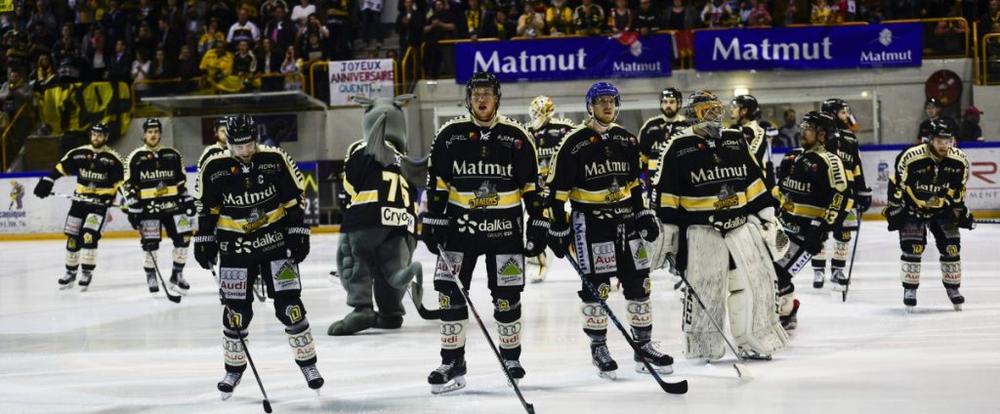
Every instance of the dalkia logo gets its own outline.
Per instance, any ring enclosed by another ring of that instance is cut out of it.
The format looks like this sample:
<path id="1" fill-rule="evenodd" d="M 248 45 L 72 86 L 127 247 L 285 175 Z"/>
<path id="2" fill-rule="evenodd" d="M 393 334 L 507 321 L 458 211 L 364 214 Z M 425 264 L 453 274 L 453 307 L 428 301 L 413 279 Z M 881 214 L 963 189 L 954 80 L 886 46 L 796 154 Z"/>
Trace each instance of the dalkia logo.
<path id="1" fill-rule="evenodd" d="M 513 230 L 513 222 L 509 220 L 497 219 L 487 221 L 479 222 L 469 219 L 467 215 L 462 215 L 457 221 L 459 227 L 459 231 L 465 233 L 474 234 L 477 232 L 497 232 Z"/>

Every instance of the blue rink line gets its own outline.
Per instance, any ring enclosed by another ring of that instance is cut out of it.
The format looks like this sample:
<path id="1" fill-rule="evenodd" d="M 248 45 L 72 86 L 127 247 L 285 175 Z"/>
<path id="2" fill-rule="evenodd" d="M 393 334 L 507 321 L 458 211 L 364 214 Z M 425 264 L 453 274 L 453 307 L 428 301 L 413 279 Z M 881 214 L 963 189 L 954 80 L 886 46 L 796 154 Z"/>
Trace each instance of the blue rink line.
<path id="1" fill-rule="evenodd" d="M 0 179 L 11 178 L 38 178 L 46 176 L 50 173 L 47 169 L 40 171 L 20 172 L 4 173 L 0 173 Z M 309 161 L 305 162 L 296 162 L 300 170 L 315 170 L 317 167 L 317 161 Z M 185 173 L 193 173 L 197 171 L 197 167 L 193 166 L 189 166 L 185 168 Z"/>

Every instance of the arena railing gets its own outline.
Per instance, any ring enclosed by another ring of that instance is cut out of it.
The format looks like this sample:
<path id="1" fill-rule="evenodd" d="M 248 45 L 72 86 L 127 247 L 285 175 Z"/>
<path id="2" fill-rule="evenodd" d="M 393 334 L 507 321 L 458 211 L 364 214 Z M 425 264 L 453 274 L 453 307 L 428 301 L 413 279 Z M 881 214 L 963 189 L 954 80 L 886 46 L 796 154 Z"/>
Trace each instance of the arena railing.
<path id="1" fill-rule="evenodd" d="M 36 112 L 32 102 L 24 102 L 18 109 L 10 120 L 9 124 L 5 127 L 0 136 L 0 147 L 2 147 L 0 158 L 1 172 L 6 172 L 10 167 L 11 163 L 24 144 L 25 140 L 31 133 L 35 125 L 35 120 Z"/>
<path id="2" fill-rule="evenodd" d="M 984 36 L 982 40 L 982 85 L 996 85 L 1000 84 L 1000 33 L 992 33 Z"/>
<path id="3" fill-rule="evenodd" d="M 963 17 L 945 17 L 942 18 L 886 20 L 882 23 L 911 23 L 918 22 L 924 24 L 924 56 L 937 59 L 958 58 L 970 57 L 970 25 Z"/>

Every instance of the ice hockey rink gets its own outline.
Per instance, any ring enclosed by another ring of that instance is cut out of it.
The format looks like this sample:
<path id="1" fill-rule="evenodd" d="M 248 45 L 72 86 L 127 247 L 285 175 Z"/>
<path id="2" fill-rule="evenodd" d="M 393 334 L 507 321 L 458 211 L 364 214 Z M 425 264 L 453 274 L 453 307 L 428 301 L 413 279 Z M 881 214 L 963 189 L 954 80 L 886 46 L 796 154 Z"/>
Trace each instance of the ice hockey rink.
<path id="1" fill-rule="evenodd" d="M 795 278 L 802 306 L 789 348 L 770 361 L 748 363 L 753 380 L 737 380 L 730 356 L 714 364 L 682 359 L 680 326 L 681 304 L 666 274 L 654 272 L 654 336 L 677 361 L 669 381 L 688 379 L 691 391 L 683 396 L 665 394 L 649 377 L 633 372 L 629 345 L 612 326 L 608 344 L 621 367 L 616 382 L 598 378 L 590 362 L 588 341 L 581 331 L 578 313 L 579 280 L 567 262 L 555 262 L 545 283 L 528 285 L 523 298 L 523 363 L 528 373 L 521 388 L 538 413 L 908 413 L 979 413 L 1000 411 L 1000 225 L 983 224 L 962 234 L 964 311 L 954 312 L 941 284 L 936 249 L 928 245 L 916 312 L 907 314 L 902 306 L 896 234 L 886 232 L 884 222 L 864 222 L 848 302 L 844 304 L 827 289 L 813 290 L 809 268 Z M 249 369 L 232 398 L 221 402 L 215 384 L 223 376 L 220 305 L 211 275 L 190 260 L 186 276 L 193 289 L 178 305 L 147 292 L 138 240 L 114 239 L 101 241 L 96 276 L 88 292 L 58 290 L 56 280 L 63 272 L 64 241 L 3 242 L 0 250 L 0 413 L 261 413 L 261 395 Z M 340 283 L 327 277 L 333 267 L 337 235 L 314 235 L 311 254 L 303 266 L 303 299 L 317 340 L 320 369 L 326 380 L 320 396 L 306 387 L 270 305 L 257 302 L 248 344 L 276 413 L 517 413 L 523 411 L 474 321 L 469 321 L 467 388 L 448 395 L 431 396 L 425 375 L 438 365 L 438 322 L 420 320 L 407 297 L 408 312 L 403 328 L 396 331 L 371 330 L 352 337 L 327 337 L 326 328 L 349 311 Z M 488 291 L 480 262 L 471 296 L 494 334 Z M 422 246 L 416 253 L 429 276 L 434 259 Z M 624 313 L 624 300 L 618 292 L 609 303 L 616 312 Z M 432 290 L 424 299 L 426 307 L 437 307 Z M 161 268 L 167 270 L 168 249 L 161 249 Z"/>

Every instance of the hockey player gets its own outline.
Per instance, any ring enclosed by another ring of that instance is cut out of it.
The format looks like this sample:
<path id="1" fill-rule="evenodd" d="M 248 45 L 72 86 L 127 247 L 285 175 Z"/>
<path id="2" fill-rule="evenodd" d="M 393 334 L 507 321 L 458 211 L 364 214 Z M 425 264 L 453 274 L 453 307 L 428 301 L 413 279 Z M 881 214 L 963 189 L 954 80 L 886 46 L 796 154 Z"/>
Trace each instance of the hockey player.
<path id="1" fill-rule="evenodd" d="M 48 176 L 41 179 L 34 189 L 34 195 L 43 199 L 51 194 L 55 180 L 62 176 L 77 175 L 77 185 L 64 228 L 67 237 L 65 265 L 67 273 L 57 281 L 62 289 L 70 288 L 77 275 L 78 267 L 82 267 L 82 274 L 78 284 L 85 291 L 91 282 L 96 264 L 97 247 L 108 210 L 124 177 L 124 167 L 119 154 L 106 145 L 109 133 L 108 126 L 97 122 L 90 129 L 90 144 L 72 149 L 59 161 L 54 169 Z"/>
<path id="2" fill-rule="evenodd" d="M 759 124 L 760 110 L 757 99 L 751 95 L 738 95 L 732 102 L 730 108 L 730 115 L 734 121 L 732 128 L 742 131 L 751 152 L 763 172 L 765 183 L 770 191 L 775 185 L 774 176 L 774 168 L 771 159 L 771 145 L 766 129 Z"/>
<path id="3" fill-rule="evenodd" d="M 844 271 L 847 262 L 850 249 L 851 233 L 857 231 L 862 214 L 869 209 L 871 202 L 871 189 L 867 187 L 862 168 L 858 142 L 850 128 L 854 121 L 848 105 L 842 99 L 833 98 L 825 100 L 821 107 L 822 112 L 830 114 L 835 123 L 833 133 L 827 136 L 825 144 L 828 151 L 841 159 L 849 181 L 848 194 L 853 201 L 855 209 L 849 209 L 846 214 L 831 231 L 833 235 L 834 243 L 833 255 L 830 261 L 831 269 L 830 280 L 835 291 L 844 291 L 849 281 Z M 822 288 L 824 283 L 827 252 L 824 241 L 823 249 L 811 260 L 814 271 L 813 288 Z"/>
<path id="4" fill-rule="evenodd" d="M 575 128 L 571 120 L 553 118 L 555 106 L 551 98 L 543 95 L 534 98 L 530 105 L 530 124 L 528 130 L 534 141 L 538 156 L 538 166 L 540 182 L 544 182 L 549 173 L 552 159 L 559 145 L 568 133 Z M 527 272 L 532 283 L 538 283 L 544 281 L 548 267 L 547 255 L 544 250 L 541 254 L 535 257 L 526 258 Z"/>
<path id="5" fill-rule="evenodd" d="M 741 130 L 721 128 L 723 109 L 720 101 L 712 92 L 702 90 L 690 95 L 686 116 L 694 124 L 670 140 L 653 181 L 652 202 L 662 223 L 661 234 L 653 249 L 653 268 L 660 268 L 668 257 L 675 257 L 674 266 L 685 275 L 692 289 L 688 289 L 683 324 L 685 335 L 685 355 L 689 358 L 716 360 L 725 354 L 723 339 L 708 317 L 723 327 L 727 315 L 736 346 L 749 357 L 768 358 L 785 346 L 788 337 L 779 323 L 775 305 L 775 275 L 769 250 L 775 243 L 778 225 L 762 172 L 750 151 Z M 708 308 L 707 315 L 690 296 L 693 288 Z"/>
<path id="6" fill-rule="evenodd" d="M 902 250 L 901 261 L 901 277 L 904 290 L 904 303 L 908 310 L 917 305 L 916 295 L 921 271 L 921 256 L 924 251 L 927 228 L 933 234 L 940 256 L 942 279 L 947 294 L 957 311 L 965 301 L 959 290 L 961 280 L 960 237 L 959 228 L 972 229 L 974 219 L 965 204 L 966 184 L 969 173 L 969 161 L 963 151 L 954 147 L 955 137 L 950 124 L 944 121 L 935 121 L 930 124 L 931 136 L 929 142 L 917 145 L 905 150 L 895 160 L 895 175 L 890 179 L 887 207 L 882 211 L 889 223 L 889 231 L 898 231 Z"/>
<path id="7" fill-rule="evenodd" d="M 318 390 L 325 382 L 318 370 L 314 341 L 301 298 L 301 283 L 298 266 L 309 253 L 309 229 L 304 224 L 303 200 L 304 186 L 302 176 L 293 160 L 280 149 L 257 145 L 257 126 L 250 116 L 243 114 L 228 118 L 226 127 L 229 151 L 217 154 L 209 158 L 199 173 L 198 197 L 202 204 L 199 214 L 199 232 L 195 240 L 195 258 L 203 268 L 213 269 L 218 256 L 220 291 L 226 308 L 223 313 L 224 356 L 226 375 L 216 386 L 226 400 L 239 383 L 246 366 L 246 354 L 239 338 L 248 336 L 248 326 L 253 317 L 251 285 L 259 278 L 263 278 L 268 297 L 272 298 L 276 316 L 284 326 L 296 361 L 310 388 Z"/>
<path id="8" fill-rule="evenodd" d="M 778 278 L 779 314 L 782 325 L 786 330 L 795 329 L 797 322 L 798 300 L 794 298 L 794 286 L 791 281 L 793 276 L 800 271 L 810 257 L 821 250 L 829 232 L 840 225 L 851 203 L 849 197 L 850 190 L 847 170 L 838 156 L 828 150 L 824 142 L 838 131 L 830 114 L 813 111 L 805 115 L 800 125 L 800 147 L 787 153 L 780 164 L 777 173 L 781 213 L 780 218 L 788 238 L 788 250 L 782 255 L 776 255 L 775 268 Z"/>
<path id="9" fill-rule="evenodd" d="M 197 164 L 200 169 L 209 158 L 214 155 L 226 151 L 227 149 L 226 127 L 227 121 L 227 117 L 219 117 L 214 124 L 214 135 L 216 139 L 216 142 L 206 147 L 200 156 Z"/>
<path id="10" fill-rule="evenodd" d="M 169 281 L 171 289 L 184 295 L 190 287 L 182 275 L 193 230 L 192 217 L 195 212 L 194 197 L 188 196 L 182 156 L 176 149 L 160 145 L 162 129 L 162 123 L 157 118 L 148 118 L 143 123 L 143 145 L 130 153 L 125 162 L 125 177 L 122 189 L 127 205 L 128 220 L 133 227 L 140 232 L 142 250 L 145 252 L 144 265 L 149 291 L 154 294 L 159 290 L 157 282 L 156 257 L 163 228 L 172 240 L 174 248 L 172 253 L 173 265 Z"/>
<path id="11" fill-rule="evenodd" d="M 648 185 L 648 181 L 658 168 L 658 163 L 663 150 L 666 146 L 669 139 L 681 131 L 689 125 L 685 117 L 679 113 L 683 103 L 682 93 L 676 88 L 670 87 L 662 90 L 660 97 L 660 108 L 661 114 L 646 120 L 640 129 L 638 138 L 640 150 L 640 167 L 644 175 L 644 185 Z"/>
<path id="12" fill-rule="evenodd" d="M 639 146 L 635 136 L 616 123 L 621 103 L 618 89 L 608 82 L 597 82 L 590 87 L 585 98 L 589 119 L 567 136 L 557 152 L 548 181 L 553 221 L 549 236 L 550 246 L 557 257 L 562 257 L 568 252 L 575 253 L 582 276 L 588 281 L 578 293 L 582 301 L 581 314 L 584 332 L 590 339 L 592 361 L 603 378 L 615 378 L 618 365 L 611 355 L 606 344 L 608 317 L 598 300 L 607 300 L 611 287 L 611 277 L 617 277 L 627 301 L 627 316 L 634 338 L 642 353 L 634 353 L 635 369 L 641 373 L 647 372 L 641 358 L 645 358 L 659 373 L 671 374 L 673 358 L 660 350 L 652 340 L 652 321 L 650 265 L 645 243 L 655 240 L 659 231 L 654 212 L 646 206 L 640 181 Z M 571 205 L 571 218 L 564 213 L 564 206 L 568 199 Z"/>
<path id="13" fill-rule="evenodd" d="M 449 392 L 465 386 L 466 365 L 464 357 L 468 309 L 459 288 L 468 288 L 477 258 L 485 255 L 488 283 L 493 301 L 501 357 L 514 380 L 524 378 L 525 372 L 519 361 L 521 350 L 521 295 L 524 285 L 524 257 L 538 256 L 545 247 L 549 221 L 543 214 L 544 207 L 538 182 L 536 150 L 528 132 L 516 122 L 497 113 L 502 91 L 493 73 L 477 72 L 467 81 L 465 99 L 470 115 L 457 118 L 443 125 L 437 133 L 431 150 L 427 191 L 427 210 L 422 219 L 423 239 L 431 252 L 439 255 L 434 278 L 434 289 L 438 291 L 441 311 L 441 365 L 427 376 L 433 393 Z M 528 215 L 527 226 L 522 225 L 523 215 L 522 204 Z"/>

